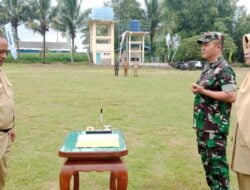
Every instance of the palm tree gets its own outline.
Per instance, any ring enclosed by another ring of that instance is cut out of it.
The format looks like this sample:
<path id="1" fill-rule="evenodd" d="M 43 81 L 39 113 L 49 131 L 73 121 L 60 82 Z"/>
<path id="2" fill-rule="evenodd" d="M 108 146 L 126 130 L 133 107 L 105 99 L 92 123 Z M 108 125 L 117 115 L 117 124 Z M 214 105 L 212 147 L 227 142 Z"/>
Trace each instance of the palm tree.
<path id="1" fill-rule="evenodd" d="M 151 48 L 151 52 L 154 52 L 154 37 L 156 32 L 158 28 L 160 23 L 161 23 L 161 18 L 162 12 L 161 7 L 159 3 L 159 0 L 144 0 L 145 6 L 145 10 L 144 15 L 145 19 L 149 25 L 150 39 Z"/>
<path id="2" fill-rule="evenodd" d="M 104 4 L 106 6 L 113 8 L 114 13 L 117 20 L 120 20 L 120 15 L 121 17 L 120 12 L 122 11 L 121 6 L 121 4 L 122 0 L 107 0 L 109 1 L 105 1 Z"/>
<path id="3" fill-rule="evenodd" d="M 29 6 L 26 0 L 2 0 L 1 4 L 0 5 L 0 16 L 1 24 L 5 24 L 11 22 L 12 27 L 14 28 L 15 40 L 17 45 L 17 49 L 19 50 L 19 46 L 18 27 L 22 21 L 27 21 L 29 14 Z"/>
<path id="4" fill-rule="evenodd" d="M 31 5 L 31 9 L 33 10 L 31 14 L 31 19 L 26 23 L 27 27 L 32 29 L 35 32 L 39 32 L 43 37 L 43 63 L 45 63 L 45 59 L 46 41 L 46 32 L 48 31 L 53 18 L 55 17 L 57 9 L 56 8 L 51 6 L 51 0 L 32 0 L 30 1 Z"/>
<path id="5" fill-rule="evenodd" d="M 90 39 L 90 33 L 88 25 L 89 14 L 91 13 L 91 9 L 89 9 L 85 10 L 82 14 L 84 15 L 84 19 L 83 24 L 80 31 L 82 35 L 81 34 L 81 38 L 83 38 L 82 44 L 86 45 L 84 46 L 87 47 L 87 51 L 89 60 L 89 63 L 93 63 L 92 56 L 91 58 L 90 51 L 90 45 L 89 47 Z"/>
<path id="6" fill-rule="evenodd" d="M 75 46 L 75 42 L 74 42 L 76 35 L 77 30 L 81 28 L 84 24 L 85 21 L 86 23 L 86 13 L 81 13 L 81 8 L 82 0 L 58 0 L 59 5 L 58 7 L 58 11 L 59 9 L 57 16 L 53 21 L 54 25 L 54 28 L 70 36 L 71 40 L 71 60 L 72 64 L 74 62 L 73 58 L 74 56 Z"/>

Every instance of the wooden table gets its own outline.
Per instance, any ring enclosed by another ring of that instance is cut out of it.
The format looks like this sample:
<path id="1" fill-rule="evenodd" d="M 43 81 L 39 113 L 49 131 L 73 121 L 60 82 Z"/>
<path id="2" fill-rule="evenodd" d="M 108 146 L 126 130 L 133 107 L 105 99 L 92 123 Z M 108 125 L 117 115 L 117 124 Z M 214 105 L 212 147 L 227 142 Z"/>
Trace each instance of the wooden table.
<path id="1" fill-rule="evenodd" d="M 128 154 L 128 151 L 126 147 L 125 140 L 123 134 L 119 131 L 112 131 L 112 134 L 118 134 L 120 147 L 90 148 L 76 148 L 77 139 L 80 134 L 87 135 L 84 131 L 71 131 L 68 135 L 59 151 L 59 156 L 67 158 L 61 169 L 59 180 L 60 182 L 60 190 L 70 190 L 70 182 L 72 175 L 74 178 L 74 190 L 79 190 L 79 172 L 83 171 L 84 172 L 95 171 L 100 172 L 107 171 L 111 171 L 110 178 L 110 190 L 127 190 L 128 178 L 128 173 L 125 164 L 120 157 Z"/>

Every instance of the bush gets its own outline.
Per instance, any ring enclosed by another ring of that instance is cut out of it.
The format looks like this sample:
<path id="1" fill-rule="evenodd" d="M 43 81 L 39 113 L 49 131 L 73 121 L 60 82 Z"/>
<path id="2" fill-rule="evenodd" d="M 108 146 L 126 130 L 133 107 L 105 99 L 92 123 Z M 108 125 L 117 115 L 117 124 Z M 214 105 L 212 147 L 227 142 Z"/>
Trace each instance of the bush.
<path id="1" fill-rule="evenodd" d="M 41 63 L 43 60 L 41 53 L 20 53 L 20 58 L 16 60 L 15 61 L 10 53 L 6 59 L 6 62 L 19 63 L 17 62 L 28 63 Z M 57 62 L 65 63 L 69 63 L 71 62 L 71 58 L 70 53 L 66 53 L 50 52 L 48 53 L 46 53 L 46 57 L 45 62 L 48 63 L 59 63 Z M 75 53 L 74 58 L 74 62 L 88 62 L 88 58 L 86 53 Z"/>

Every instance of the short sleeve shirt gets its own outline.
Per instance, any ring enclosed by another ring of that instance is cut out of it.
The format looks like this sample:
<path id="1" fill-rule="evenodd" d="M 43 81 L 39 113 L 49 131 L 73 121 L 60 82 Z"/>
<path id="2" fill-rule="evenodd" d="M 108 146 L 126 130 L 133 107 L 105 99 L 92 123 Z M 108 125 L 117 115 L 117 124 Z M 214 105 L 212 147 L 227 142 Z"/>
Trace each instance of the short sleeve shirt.
<path id="1" fill-rule="evenodd" d="M 228 134 L 229 128 L 231 107 L 231 103 L 220 101 L 200 94 L 196 94 L 194 101 L 194 116 L 193 127 L 199 130 L 206 132 Z M 230 66 L 222 56 L 217 59 L 217 61 L 209 64 L 203 71 L 197 83 L 202 86 L 206 89 L 214 91 L 223 91 L 225 92 L 236 91 L 237 87 L 236 88 L 235 74 Z"/>
<path id="2" fill-rule="evenodd" d="M 13 93 L 12 89 L 12 85 L 3 71 L 1 67 L 0 70 L 0 129 L 6 129 L 10 128 L 14 126 L 14 116 L 15 112 L 14 107 Z"/>
<path id="3" fill-rule="evenodd" d="M 125 69 L 129 67 L 129 65 L 127 61 L 126 60 L 123 64 L 123 68 Z"/>

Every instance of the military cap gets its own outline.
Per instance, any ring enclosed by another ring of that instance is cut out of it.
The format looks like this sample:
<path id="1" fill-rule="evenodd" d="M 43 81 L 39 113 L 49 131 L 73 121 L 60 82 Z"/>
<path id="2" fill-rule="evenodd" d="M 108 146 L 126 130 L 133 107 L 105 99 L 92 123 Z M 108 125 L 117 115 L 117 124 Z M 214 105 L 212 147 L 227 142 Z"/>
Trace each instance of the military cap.
<path id="1" fill-rule="evenodd" d="M 207 33 L 203 33 L 202 37 L 199 39 L 197 41 L 198 44 L 207 43 L 213 40 L 220 40 L 223 45 L 224 39 L 224 37 L 222 33 L 218 32 L 205 32 Z"/>

